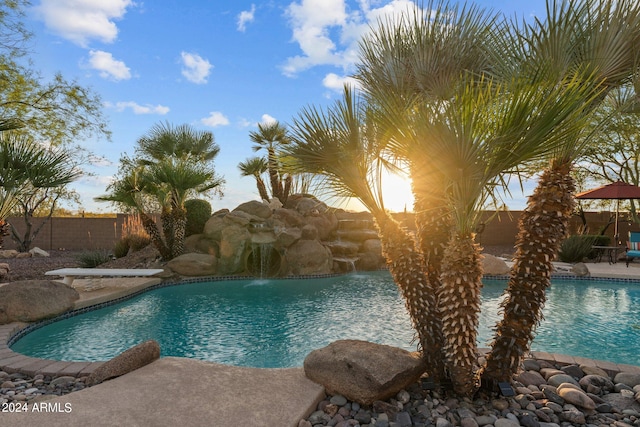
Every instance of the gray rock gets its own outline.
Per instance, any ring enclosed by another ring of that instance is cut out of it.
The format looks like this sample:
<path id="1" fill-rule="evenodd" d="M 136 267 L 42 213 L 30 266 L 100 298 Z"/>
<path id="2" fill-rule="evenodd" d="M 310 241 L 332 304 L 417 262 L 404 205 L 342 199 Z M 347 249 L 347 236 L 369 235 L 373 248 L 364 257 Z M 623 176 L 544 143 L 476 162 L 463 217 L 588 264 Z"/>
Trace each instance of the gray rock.
<path id="1" fill-rule="evenodd" d="M 505 418 L 501 418 L 495 421 L 494 426 L 496 427 L 518 427 L 520 426 L 519 422 Z"/>
<path id="2" fill-rule="evenodd" d="M 590 272 L 586 264 L 580 262 L 572 266 L 571 271 L 573 273 L 577 276 L 582 277 L 586 277 L 590 276 Z"/>
<path id="3" fill-rule="evenodd" d="M 15 322 L 32 322 L 56 316 L 72 309 L 76 300 L 79 299 L 79 294 L 75 289 L 59 282 L 48 280 L 35 280 L 33 281 L 20 281 L 12 282 L 0 287 L 0 324 Z"/>
<path id="4" fill-rule="evenodd" d="M 532 371 L 530 370 L 537 371 L 535 372 L 540 371 L 541 367 L 540 363 L 537 360 L 528 358 L 523 360 L 523 365 L 525 370 L 528 371 Z"/>
<path id="5" fill-rule="evenodd" d="M 598 395 L 605 391 L 609 392 L 614 390 L 614 385 L 612 381 L 607 377 L 596 375 L 589 374 L 583 377 L 579 380 L 579 384 L 585 392 L 592 393 Z"/>
<path id="6" fill-rule="evenodd" d="M 535 371 L 524 371 L 516 376 L 515 380 L 526 386 L 532 385 L 539 386 L 546 383 L 545 379 L 539 372 Z"/>
<path id="7" fill-rule="evenodd" d="M 475 417 L 475 420 L 479 426 L 489 425 L 493 425 L 497 419 L 497 417 L 493 415 L 480 415 Z"/>
<path id="8" fill-rule="evenodd" d="M 436 427 L 452 427 L 452 424 L 445 418 L 437 418 L 436 423 Z"/>
<path id="9" fill-rule="evenodd" d="M 399 348 L 362 341 L 352 340 L 343 340 L 334 342 L 323 348 L 312 351 L 304 360 L 304 371 L 308 378 L 324 386 L 329 394 L 340 394 L 363 405 L 369 405 L 376 401 L 385 399 L 393 396 L 410 384 L 415 383 L 426 368 L 420 357 L 405 350 Z"/>
<path id="10" fill-rule="evenodd" d="M 614 383 L 622 383 L 632 388 L 640 384 L 640 373 L 620 372 L 614 378 Z"/>
<path id="11" fill-rule="evenodd" d="M 579 387 L 579 383 L 571 376 L 566 374 L 557 374 L 548 378 L 547 383 L 550 385 L 557 387 L 561 384 L 566 383 L 574 384 L 575 385 Z"/>
<path id="12" fill-rule="evenodd" d="M 581 379 L 585 374 L 578 365 L 568 365 L 561 368 L 562 371 L 571 376 L 575 379 L 576 378 Z"/>
<path id="13" fill-rule="evenodd" d="M 473 418 L 466 417 L 461 419 L 460 422 L 461 427 L 477 427 L 479 426 L 475 419 Z"/>
<path id="14" fill-rule="evenodd" d="M 94 372 L 90 374 L 86 381 L 86 385 L 93 385 L 98 384 L 110 379 L 120 376 L 149 364 L 160 358 L 160 347 L 157 341 L 153 340 L 148 340 L 129 349 L 98 367 Z"/>
<path id="15" fill-rule="evenodd" d="M 396 416 L 396 418 L 395 423 L 400 427 L 410 427 L 412 426 L 412 422 L 410 414 L 408 412 L 402 411 L 404 412 L 399 412 Z"/>
<path id="16" fill-rule="evenodd" d="M 607 372 L 602 369 L 598 367 L 586 365 L 580 365 L 580 369 L 587 375 L 598 375 L 604 377 L 609 377 Z"/>

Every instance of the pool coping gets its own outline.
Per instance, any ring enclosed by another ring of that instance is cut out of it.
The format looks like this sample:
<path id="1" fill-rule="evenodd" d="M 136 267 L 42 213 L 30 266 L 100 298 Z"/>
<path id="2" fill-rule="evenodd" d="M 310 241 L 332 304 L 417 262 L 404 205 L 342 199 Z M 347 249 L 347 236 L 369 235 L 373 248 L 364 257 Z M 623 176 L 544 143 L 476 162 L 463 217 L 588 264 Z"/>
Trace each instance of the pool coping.
<path id="1" fill-rule="evenodd" d="M 159 279 L 145 279 L 127 288 L 117 287 L 115 291 L 91 294 L 87 296 L 85 292 L 80 292 L 81 298 L 77 301 L 73 309 L 53 318 L 31 323 L 16 322 L 0 325 L 0 370 L 10 373 L 20 373 L 31 376 L 39 374 L 53 377 L 66 376 L 79 377 L 88 376 L 105 363 L 105 361 L 87 362 L 51 360 L 31 357 L 13 351 L 10 347 L 15 341 L 31 331 L 60 320 L 121 302 L 152 290 L 165 287 L 212 281 L 241 280 L 257 280 L 252 276 L 208 276 L 175 281 L 163 281 Z M 536 359 L 563 366 L 573 364 L 597 367 L 605 371 L 612 376 L 620 372 L 629 372 L 640 373 L 640 366 L 612 362 L 562 354 L 539 351 L 531 351 L 530 356 Z M 313 276 L 292 276 L 278 279 L 294 280 L 326 278 L 343 276 L 343 273 Z M 591 281 L 600 279 L 604 277 L 578 277 L 568 274 L 561 274 L 551 276 L 559 280 L 567 279 Z M 638 278 L 610 278 L 606 279 L 625 283 L 632 282 L 640 283 Z M 486 279 L 508 279 L 508 276 L 486 275 Z M 489 348 L 478 348 L 481 355 L 489 352 Z M 127 279 L 102 279 L 106 281 L 121 281 Z"/>

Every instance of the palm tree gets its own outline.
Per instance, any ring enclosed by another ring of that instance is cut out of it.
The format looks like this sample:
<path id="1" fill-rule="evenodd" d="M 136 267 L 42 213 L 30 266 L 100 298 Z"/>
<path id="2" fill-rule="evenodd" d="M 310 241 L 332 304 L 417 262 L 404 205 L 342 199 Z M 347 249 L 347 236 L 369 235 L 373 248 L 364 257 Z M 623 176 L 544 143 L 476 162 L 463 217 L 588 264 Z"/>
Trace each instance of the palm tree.
<path id="1" fill-rule="evenodd" d="M 212 190 L 218 192 L 225 181 L 214 172 L 213 161 L 220 151 L 211 132 L 197 131 L 187 124 L 175 127 L 167 124 L 153 126 L 150 132 L 139 139 L 134 160 L 121 159 L 122 179 L 110 186 L 111 193 L 96 199 L 121 203 L 133 208 L 142 214 L 148 206 L 144 197 L 151 197 L 160 210 L 162 225 L 162 237 L 149 221 L 151 216 L 143 217 L 143 224 L 164 259 L 170 259 L 182 254 L 186 221 L 186 210 L 183 203 L 194 193 L 204 193 Z"/>
<path id="2" fill-rule="evenodd" d="M 529 69 L 544 69 L 549 80 L 559 82 L 568 79 L 579 79 L 584 87 L 592 89 L 585 94 L 585 105 L 590 109 L 595 109 L 611 90 L 632 79 L 638 68 L 637 46 L 640 41 L 640 3 L 629 0 L 614 2 L 601 0 L 569 1 L 548 3 L 546 22 L 537 21 L 518 32 L 510 45 L 514 50 L 504 55 L 512 60 L 523 58 L 517 66 L 523 74 Z M 527 353 L 542 315 L 541 311 L 546 300 L 545 291 L 550 285 L 551 264 L 567 231 L 568 222 L 573 211 L 575 186 L 571 173 L 573 162 L 580 157 L 586 141 L 578 131 L 566 135 L 563 143 L 550 153 L 550 166 L 541 174 L 536 188 L 520 218 L 514 262 L 505 298 L 502 305 L 504 315 L 496 330 L 484 377 L 493 382 L 508 380 L 517 370 L 522 359 Z"/>
<path id="3" fill-rule="evenodd" d="M 335 103 L 332 108 L 324 111 L 311 107 L 304 109 L 294 121 L 291 127 L 292 143 L 287 149 L 287 154 L 297 161 L 298 171 L 324 176 L 324 183 L 332 194 L 342 197 L 356 197 L 367 207 L 374 216 L 389 269 L 403 296 L 410 316 L 417 333 L 419 346 L 422 351 L 430 373 L 435 380 L 440 380 L 444 375 L 440 342 L 440 326 L 436 312 L 436 294 L 430 290 L 424 271 L 424 260 L 411 236 L 386 212 L 379 184 L 379 169 L 383 163 L 379 155 L 382 137 L 373 122 L 365 104 L 357 99 L 350 88 L 345 87 L 343 99 Z"/>
<path id="4" fill-rule="evenodd" d="M 121 169 L 122 175 L 107 187 L 108 193 L 102 196 L 96 197 L 94 200 L 114 203 L 120 206 L 122 209 L 127 211 L 131 209 L 138 213 L 144 228 L 160 255 L 164 259 L 171 259 L 171 249 L 166 243 L 159 230 L 155 220 L 147 212 L 151 211 L 154 204 L 145 188 L 146 184 L 142 178 L 142 167 L 139 166 L 135 167 L 131 161 L 126 158 L 121 158 Z"/>
<path id="5" fill-rule="evenodd" d="M 267 150 L 267 162 L 272 194 L 272 196 L 279 199 L 281 203 L 285 204 L 289 194 L 292 182 L 292 178 L 290 174 L 284 175 L 281 164 L 279 160 L 279 151 L 290 143 L 286 127 L 277 122 L 263 123 L 258 124 L 258 131 L 253 131 L 249 134 L 251 141 L 257 144 L 252 147 L 253 151 Z"/>
<path id="6" fill-rule="evenodd" d="M 264 157 L 251 157 L 238 164 L 242 176 L 254 176 L 261 200 L 269 200 L 269 197 L 266 186 L 262 178 L 262 174 L 268 170 L 268 163 Z"/>
<path id="7" fill-rule="evenodd" d="M 0 241 L 1 245 L 2 235 L 6 235 L 6 219 L 15 206 L 20 197 L 41 189 L 60 187 L 66 185 L 80 176 L 80 171 L 75 168 L 69 153 L 60 149 L 54 150 L 37 143 L 28 136 L 10 131 L 0 132 L 0 226 L 1 230 Z"/>

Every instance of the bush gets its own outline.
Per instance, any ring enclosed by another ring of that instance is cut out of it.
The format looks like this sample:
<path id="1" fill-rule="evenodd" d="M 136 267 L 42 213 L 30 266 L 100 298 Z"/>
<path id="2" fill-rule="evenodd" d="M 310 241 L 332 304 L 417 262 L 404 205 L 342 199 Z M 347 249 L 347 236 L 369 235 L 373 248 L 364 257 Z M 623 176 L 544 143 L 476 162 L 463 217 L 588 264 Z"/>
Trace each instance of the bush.
<path id="1" fill-rule="evenodd" d="M 101 250 L 96 250 L 92 251 L 86 251 L 78 255 L 77 260 L 81 267 L 86 268 L 94 268 L 106 262 L 111 260 L 111 256 L 107 251 Z"/>
<path id="2" fill-rule="evenodd" d="M 591 254 L 593 246 L 599 236 L 587 235 L 573 235 L 564 240 L 562 243 L 558 254 L 560 261 L 570 263 L 582 262 L 587 257 Z"/>
<path id="3" fill-rule="evenodd" d="M 185 237 L 195 234 L 200 234 L 204 229 L 205 224 L 211 216 L 212 210 L 210 203 L 208 201 L 200 199 L 191 199 L 186 201 L 184 205 L 186 209 L 186 220 Z"/>
<path id="4" fill-rule="evenodd" d="M 130 249 L 129 240 L 125 238 L 124 238 L 116 242 L 114 249 L 114 256 L 117 258 L 121 258 L 127 255 L 128 254 Z"/>
<path id="5" fill-rule="evenodd" d="M 119 253 L 123 253 L 125 246 L 127 252 L 120 256 L 116 253 L 116 257 L 126 256 L 129 251 L 130 250 L 134 252 L 141 250 L 151 243 L 151 239 L 143 226 L 139 214 L 134 214 L 132 215 L 128 215 L 125 219 L 122 226 L 122 237 L 118 244 L 122 246 L 119 249 Z"/>

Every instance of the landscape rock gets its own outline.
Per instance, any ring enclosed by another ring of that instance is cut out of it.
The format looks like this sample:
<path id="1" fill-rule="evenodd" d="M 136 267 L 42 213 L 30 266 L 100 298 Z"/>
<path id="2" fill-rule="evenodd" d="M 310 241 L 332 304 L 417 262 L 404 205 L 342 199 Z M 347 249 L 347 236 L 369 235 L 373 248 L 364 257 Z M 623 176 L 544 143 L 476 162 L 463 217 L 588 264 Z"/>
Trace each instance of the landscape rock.
<path id="1" fill-rule="evenodd" d="M 626 385 L 632 388 L 636 386 L 636 385 L 640 385 L 640 373 L 625 372 L 621 372 L 616 374 L 614 378 L 614 383 L 621 383 Z"/>
<path id="2" fill-rule="evenodd" d="M 18 254 L 19 252 L 15 250 L 11 249 L 9 250 L 0 250 L 0 258 L 3 259 L 8 259 L 15 258 Z"/>
<path id="3" fill-rule="evenodd" d="M 220 256 L 218 262 L 218 270 L 219 274 L 231 274 L 244 271 L 244 254 L 250 238 L 250 233 L 245 226 L 238 225 L 225 227 L 221 232 L 220 249 Z M 226 218 L 233 213 L 230 213 Z"/>
<path id="4" fill-rule="evenodd" d="M 582 263 L 578 263 L 574 265 L 573 265 L 571 269 L 571 272 L 580 277 L 588 277 L 590 276 L 590 272 L 586 264 Z"/>
<path id="5" fill-rule="evenodd" d="M 217 260 L 214 256 L 206 254 L 194 253 L 189 253 L 178 256 L 167 262 L 167 267 L 176 273 L 181 275 L 192 276 L 205 276 L 214 275 L 217 270 L 216 266 Z"/>
<path id="6" fill-rule="evenodd" d="M 272 216 L 272 209 L 266 204 L 262 202 L 256 201 L 248 201 L 237 206 L 233 211 L 241 211 L 258 218 L 266 219 Z"/>
<path id="7" fill-rule="evenodd" d="M 565 387 L 563 388 L 559 388 L 558 391 L 559 396 L 563 398 L 567 402 L 585 409 L 591 410 L 595 409 L 596 406 L 593 400 L 586 395 L 582 390 L 578 390 L 572 387 Z"/>
<path id="8" fill-rule="evenodd" d="M 557 374 L 552 376 L 547 379 L 547 383 L 550 385 L 557 387 L 564 383 L 569 383 L 579 387 L 579 383 L 571 376 L 563 373 L 561 374 Z"/>
<path id="9" fill-rule="evenodd" d="M 28 251 L 31 255 L 32 256 L 49 257 L 50 255 L 48 252 L 38 247 L 34 247 Z"/>
<path id="10" fill-rule="evenodd" d="M 86 380 L 87 385 L 95 385 L 110 379 L 118 377 L 142 367 L 160 358 L 160 347 L 157 341 L 153 340 L 148 340 L 129 349 L 98 367 Z"/>
<path id="11" fill-rule="evenodd" d="M 516 381 L 520 382 L 525 386 L 536 385 L 534 386 L 539 386 L 546 383 L 546 381 L 540 373 L 536 371 L 524 371 L 516 376 Z"/>
<path id="12" fill-rule="evenodd" d="M 483 254 L 483 270 L 484 274 L 491 275 L 504 275 L 509 273 L 510 269 L 506 262 L 502 259 L 497 257 L 490 254 Z"/>
<path id="13" fill-rule="evenodd" d="M 329 249 L 316 240 L 299 240 L 287 249 L 285 256 L 289 271 L 289 274 L 296 275 L 323 274 L 329 274 L 332 270 L 333 262 L 331 253 Z"/>
<path id="14" fill-rule="evenodd" d="M 313 381 L 323 385 L 329 393 L 342 395 L 362 405 L 369 405 L 378 400 L 382 400 L 394 396 L 401 390 L 418 379 L 425 370 L 426 366 L 419 356 L 399 348 L 357 340 L 341 340 L 332 343 L 323 348 L 312 351 L 304 360 L 304 370 L 307 377 Z"/>
<path id="15" fill-rule="evenodd" d="M 607 377 L 598 375 L 586 375 L 579 380 L 579 385 L 588 393 L 592 393 L 598 395 L 605 391 L 609 392 L 614 390 L 614 385 L 612 381 Z"/>
<path id="16" fill-rule="evenodd" d="M 0 287 L 0 324 L 10 323 L 15 321 L 24 322 L 32 322 L 56 316 L 72 309 L 76 300 L 79 299 L 79 294 L 75 289 L 59 282 L 47 280 L 35 280 L 33 281 L 20 281 L 12 282 Z"/>

